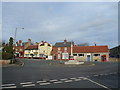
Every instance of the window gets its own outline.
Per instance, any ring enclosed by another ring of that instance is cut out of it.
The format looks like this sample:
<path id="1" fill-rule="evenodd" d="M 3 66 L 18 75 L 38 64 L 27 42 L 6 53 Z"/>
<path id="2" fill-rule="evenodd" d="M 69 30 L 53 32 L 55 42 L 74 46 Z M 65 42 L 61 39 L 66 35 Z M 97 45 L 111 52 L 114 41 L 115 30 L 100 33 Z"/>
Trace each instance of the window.
<path id="1" fill-rule="evenodd" d="M 69 58 L 69 54 L 67 53 L 62 53 L 62 59 L 68 59 Z"/>
<path id="2" fill-rule="evenodd" d="M 44 54 L 39 54 L 40 57 L 44 57 Z"/>
<path id="3" fill-rule="evenodd" d="M 26 57 L 29 57 L 29 54 L 25 54 Z"/>
<path id="4" fill-rule="evenodd" d="M 19 50 L 22 51 L 22 49 Z"/>
<path id="5" fill-rule="evenodd" d="M 77 56 L 77 54 L 73 54 L 73 56 Z"/>
<path id="6" fill-rule="evenodd" d="M 65 46 L 64 51 L 67 51 L 67 47 L 66 48 Z"/>
<path id="7" fill-rule="evenodd" d="M 100 54 L 94 54 L 94 56 L 100 56 Z"/>
<path id="8" fill-rule="evenodd" d="M 78 56 L 84 56 L 84 54 L 78 54 Z"/>
<path id="9" fill-rule="evenodd" d="M 37 54 L 34 54 L 34 57 L 37 57 Z"/>
<path id="10" fill-rule="evenodd" d="M 58 55 L 58 59 L 61 59 L 61 57 L 59 53 Z"/>
<path id="11" fill-rule="evenodd" d="M 58 48 L 59 51 L 61 48 Z"/>

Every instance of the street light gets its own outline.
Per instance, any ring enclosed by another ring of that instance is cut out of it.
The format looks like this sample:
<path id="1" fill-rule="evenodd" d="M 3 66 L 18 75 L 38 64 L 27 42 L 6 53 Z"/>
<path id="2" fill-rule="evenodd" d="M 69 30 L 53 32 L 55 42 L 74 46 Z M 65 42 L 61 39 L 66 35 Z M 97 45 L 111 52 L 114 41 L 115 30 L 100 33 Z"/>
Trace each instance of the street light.
<path id="1" fill-rule="evenodd" d="M 17 28 L 15 29 L 15 36 L 14 36 L 14 46 L 16 41 L 16 34 L 17 34 L 17 31 L 18 29 L 24 29 L 24 28 Z M 13 60 L 15 60 L 14 54 L 15 55 L 15 50 L 14 50 L 14 52 L 13 52 Z M 15 49 L 15 48 L 14 48 Z"/>

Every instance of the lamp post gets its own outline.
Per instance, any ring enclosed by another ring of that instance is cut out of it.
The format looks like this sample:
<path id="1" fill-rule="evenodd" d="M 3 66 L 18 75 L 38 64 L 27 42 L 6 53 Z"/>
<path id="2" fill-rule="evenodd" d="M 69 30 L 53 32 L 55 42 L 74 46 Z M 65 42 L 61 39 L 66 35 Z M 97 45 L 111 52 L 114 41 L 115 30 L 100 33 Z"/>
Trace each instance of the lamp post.
<path id="1" fill-rule="evenodd" d="M 15 31 L 14 42 L 14 46 L 16 42 L 16 38 L 17 30 L 19 29 L 23 29 L 25 28 L 16 28 Z M 13 56 L 13 60 L 15 60 L 15 55 L 14 57 L 16 50 L 15 52 L 15 48 L 14 47 Z"/>

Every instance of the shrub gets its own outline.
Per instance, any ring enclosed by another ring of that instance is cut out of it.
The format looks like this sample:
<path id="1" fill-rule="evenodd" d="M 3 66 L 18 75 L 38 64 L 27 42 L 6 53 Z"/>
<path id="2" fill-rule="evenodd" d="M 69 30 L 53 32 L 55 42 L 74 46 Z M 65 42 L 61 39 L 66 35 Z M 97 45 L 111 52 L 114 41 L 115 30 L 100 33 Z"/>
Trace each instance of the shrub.
<path id="1" fill-rule="evenodd" d="M 13 54 L 5 52 L 3 52 L 2 55 L 2 59 L 5 60 L 12 59 L 13 58 Z"/>

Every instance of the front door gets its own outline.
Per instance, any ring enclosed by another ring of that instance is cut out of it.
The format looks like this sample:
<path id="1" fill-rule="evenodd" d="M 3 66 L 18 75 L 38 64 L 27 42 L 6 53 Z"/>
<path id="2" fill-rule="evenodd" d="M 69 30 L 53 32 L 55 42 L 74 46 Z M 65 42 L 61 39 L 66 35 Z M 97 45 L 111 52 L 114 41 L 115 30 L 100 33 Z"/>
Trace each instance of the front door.
<path id="1" fill-rule="evenodd" d="M 89 55 L 87 55 L 87 61 L 90 61 L 91 56 Z"/>

